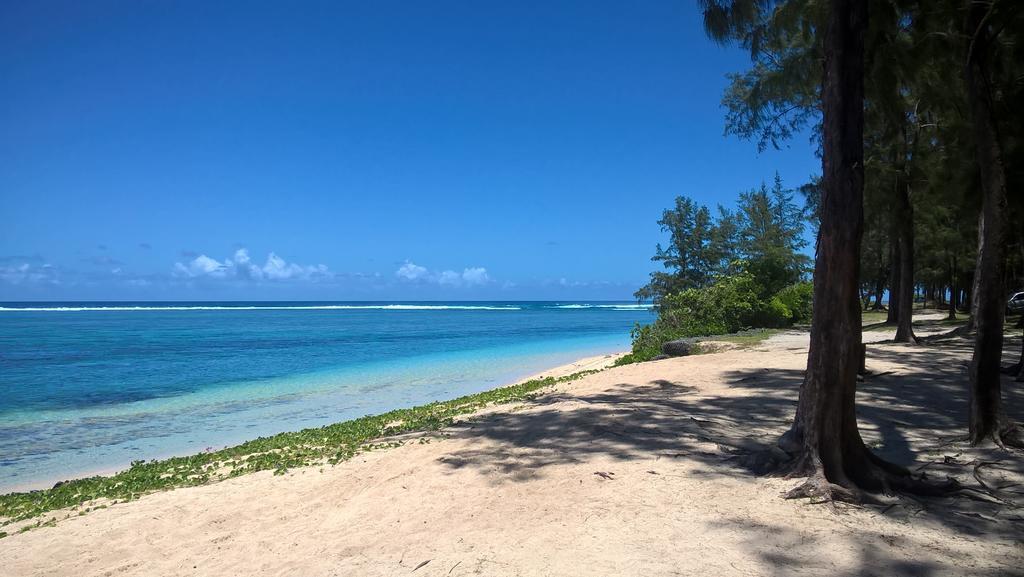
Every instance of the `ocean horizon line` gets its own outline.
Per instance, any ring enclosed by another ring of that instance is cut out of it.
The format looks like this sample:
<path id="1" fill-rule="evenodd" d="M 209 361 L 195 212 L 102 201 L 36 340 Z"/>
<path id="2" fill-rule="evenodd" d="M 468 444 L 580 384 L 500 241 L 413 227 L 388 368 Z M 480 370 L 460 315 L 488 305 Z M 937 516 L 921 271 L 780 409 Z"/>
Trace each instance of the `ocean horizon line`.
<path id="1" fill-rule="evenodd" d="M 636 299 L 268 299 L 150 299 L 146 300 L 134 299 L 63 299 L 61 300 L 0 300 L 0 304 L 38 304 L 61 303 L 214 303 L 367 303 L 492 303 L 496 302 L 519 303 L 616 303 L 637 302 Z"/>
<path id="2" fill-rule="evenodd" d="M 20 301 L 0 302 L 0 312 L 81 312 L 184 311 L 260 311 L 287 310 L 360 310 L 421 311 L 455 310 L 476 311 L 514 311 L 526 308 L 565 309 L 586 309 L 601 308 L 615 310 L 639 310 L 650 309 L 654 305 L 625 301 L 580 300 L 576 301 L 412 301 L 397 300 L 393 301 Z"/>

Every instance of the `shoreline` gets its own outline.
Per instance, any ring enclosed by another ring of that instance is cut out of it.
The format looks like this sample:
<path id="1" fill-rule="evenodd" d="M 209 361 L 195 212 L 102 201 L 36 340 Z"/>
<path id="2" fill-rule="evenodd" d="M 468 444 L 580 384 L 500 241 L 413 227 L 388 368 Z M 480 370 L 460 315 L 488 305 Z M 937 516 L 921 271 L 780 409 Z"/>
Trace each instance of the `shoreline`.
<path id="1" fill-rule="evenodd" d="M 518 378 L 480 392 L 485 393 L 545 378 L 560 378 L 583 371 L 600 370 L 612 366 L 617 359 L 628 353 L 622 351 L 611 353 L 585 356 L 569 363 L 557 365 L 522 378 Z M 81 471 L 71 476 L 63 475 L 38 479 L 10 485 L 0 485 L 0 496 L 22 493 L 45 491 L 51 489 L 56 485 L 96 477 L 110 477 L 126 471 L 132 466 L 129 462 L 121 465 Z M 164 461 L 169 459 L 193 457 L 205 453 L 213 453 L 252 442 L 256 439 L 248 439 L 235 443 L 212 445 L 207 451 L 182 453 L 172 452 L 149 456 L 145 461 Z M 348 419 L 323 425 L 328 426 L 350 421 L 355 419 Z M 303 429 L 292 431 L 284 431 L 271 436 L 298 432 Z M 453 399 L 441 399 L 434 402 L 445 402 Z M 402 406 L 390 410 L 403 410 Z"/>
<path id="2" fill-rule="evenodd" d="M 1022 522 L 1014 509 L 993 501 L 952 497 L 901 500 L 840 510 L 781 497 L 797 480 L 753 475 L 737 458 L 777 438 L 789 426 L 807 359 L 807 333 L 779 333 L 754 347 L 619 366 L 558 381 L 544 370 L 545 380 L 360 421 L 355 429 L 386 433 L 333 467 L 297 463 L 282 469 L 268 467 L 212 482 L 89 501 L 0 527 L 0 563 L 12 576 L 49 574 L 79 577 L 124 576 L 411 574 L 428 577 L 471 575 L 721 575 L 725 576 L 926 574 L 942 577 L 1013 574 L 1023 559 L 1018 543 Z M 879 341 L 868 346 L 868 366 L 874 376 L 858 388 L 863 440 L 880 456 L 913 470 L 925 467 L 934 478 L 954 477 L 976 491 L 984 481 L 1019 488 L 1024 477 L 1024 460 L 1008 459 L 995 448 L 948 442 L 948 431 L 967 427 L 962 363 L 972 351 L 961 339 L 946 339 L 921 348 Z M 972 463 L 1003 460 L 976 480 Z M 342 427 L 327 427 L 312 436 L 333 443 Z M 1024 407 L 1024 392 L 1010 387 L 1008 407 Z M 290 433 L 282 439 L 290 444 L 311 437 Z M 1015 359 L 1019 336 L 1005 354 Z M 276 450 L 259 444 L 245 450 Z"/>

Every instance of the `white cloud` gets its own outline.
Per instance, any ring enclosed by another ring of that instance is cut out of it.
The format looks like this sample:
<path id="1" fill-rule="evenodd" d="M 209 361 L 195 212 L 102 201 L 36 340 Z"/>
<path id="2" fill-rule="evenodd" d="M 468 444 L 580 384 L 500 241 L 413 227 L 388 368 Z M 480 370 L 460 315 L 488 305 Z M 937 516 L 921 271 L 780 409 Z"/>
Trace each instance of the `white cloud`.
<path id="1" fill-rule="evenodd" d="M 424 267 L 415 264 L 408 260 L 394 273 L 400 278 L 411 281 L 419 280 L 428 276 L 428 269 Z"/>
<path id="2" fill-rule="evenodd" d="M 465 268 L 461 273 L 451 270 L 447 270 L 435 273 L 424 267 L 407 260 L 394 274 L 404 281 L 415 281 L 455 287 L 463 287 L 480 286 L 490 283 L 491 279 L 484 267 L 475 267 Z"/>
<path id="3" fill-rule="evenodd" d="M 202 278 L 281 281 L 292 280 L 315 280 L 332 276 L 326 265 L 304 265 L 289 263 L 273 252 L 269 253 L 264 264 L 260 265 L 252 261 L 247 249 L 242 248 L 223 261 L 219 261 L 204 254 L 199 255 L 186 263 L 177 262 L 174 266 L 174 276 L 188 278 Z"/>
<path id="4" fill-rule="evenodd" d="M 481 267 L 473 267 L 471 268 L 466 268 L 462 274 L 462 281 L 468 285 L 480 285 L 487 284 L 491 280 L 487 273 L 486 269 Z"/>
<path id="5" fill-rule="evenodd" d="M 223 264 L 203 254 L 195 258 L 186 265 L 179 262 L 175 264 L 175 273 L 181 276 L 195 277 L 204 276 L 209 276 L 217 278 L 222 278 L 226 275 L 227 264 Z"/>
<path id="6" fill-rule="evenodd" d="M 444 285 L 459 286 L 462 282 L 462 276 L 453 271 L 447 270 L 438 275 L 437 280 L 438 284 Z"/>
<path id="7" fill-rule="evenodd" d="M 22 263 L 5 266 L 0 266 L 0 282 L 15 284 L 60 284 L 58 270 L 53 266 L 49 264 L 45 264 L 39 265 L 22 262 Z"/>

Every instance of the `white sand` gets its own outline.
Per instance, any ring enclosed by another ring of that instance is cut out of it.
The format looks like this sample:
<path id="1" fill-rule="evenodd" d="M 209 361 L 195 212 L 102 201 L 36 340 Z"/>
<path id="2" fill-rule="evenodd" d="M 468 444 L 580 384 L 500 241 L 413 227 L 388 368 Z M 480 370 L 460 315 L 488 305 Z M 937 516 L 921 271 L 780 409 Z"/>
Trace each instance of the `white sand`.
<path id="1" fill-rule="evenodd" d="M 0 575 L 108 575 L 706 575 L 1021 575 L 1024 526 L 1021 510 L 960 497 L 920 501 L 904 498 L 892 507 L 847 508 L 837 514 L 823 506 L 779 498 L 796 480 L 756 477 L 739 466 L 736 451 L 769 443 L 788 425 L 806 357 L 806 334 L 788 333 L 755 348 L 613 368 L 558 387 L 534 401 L 489 409 L 426 441 L 368 453 L 334 467 L 298 469 L 282 477 L 263 472 L 207 486 L 160 493 L 0 540 Z M 941 443 L 963 432 L 967 347 L 870 345 L 868 367 L 877 375 L 863 383 L 859 397 L 865 440 L 884 455 L 942 478 L 948 473 L 977 486 L 968 463 L 977 458 L 1000 462 L 979 471 L 993 485 L 1023 480 L 1020 456 Z M 1021 485 L 1004 489 L 1000 494 L 1024 502 Z M 1024 399 L 1016 388 L 1007 395 L 1013 405 L 1024 407 Z M 599 366 L 610 359 L 586 360 Z"/>

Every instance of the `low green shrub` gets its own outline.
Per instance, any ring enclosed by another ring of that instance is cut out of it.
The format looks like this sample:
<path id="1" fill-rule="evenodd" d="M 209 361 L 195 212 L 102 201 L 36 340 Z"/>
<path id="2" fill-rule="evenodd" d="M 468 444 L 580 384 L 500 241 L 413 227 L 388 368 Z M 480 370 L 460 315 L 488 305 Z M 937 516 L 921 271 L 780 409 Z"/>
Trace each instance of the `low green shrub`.
<path id="1" fill-rule="evenodd" d="M 632 349 L 630 353 L 617 360 L 615 364 L 617 366 L 650 360 L 661 354 L 661 347 L 664 342 L 688 336 L 679 328 L 670 326 L 665 322 L 656 321 L 655 323 L 644 325 L 636 324 L 632 330 Z"/>
<path id="2" fill-rule="evenodd" d="M 698 289 L 688 289 L 665 297 L 660 303 L 658 319 L 650 325 L 634 327 L 632 351 L 617 362 L 621 365 L 649 360 L 660 354 L 662 345 L 666 342 L 680 338 L 730 334 L 750 328 L 780 328 L 810 320 L 811 311 L 812 285 L 807 282 L 798 283 L 785 288 L 766 300 L 761 297 L 762 288 L 751 273 L 745 272 L 719 278 L 714 284 Z"/>
<path id="3" fill-rule="evenodd" d="M 752 325 L 762 308 L 757 295 L 759 288 L 750 274 L 744 273 L 723 277 L 710 286 L 700 289 L 689 289 L 667 297 L 660 308 L 658 321 L 670 327 L 679 329 L 683 336 L 704 336 L 731 333 Z"/>

